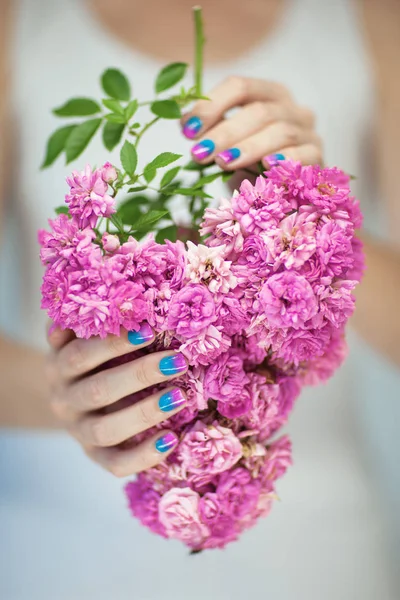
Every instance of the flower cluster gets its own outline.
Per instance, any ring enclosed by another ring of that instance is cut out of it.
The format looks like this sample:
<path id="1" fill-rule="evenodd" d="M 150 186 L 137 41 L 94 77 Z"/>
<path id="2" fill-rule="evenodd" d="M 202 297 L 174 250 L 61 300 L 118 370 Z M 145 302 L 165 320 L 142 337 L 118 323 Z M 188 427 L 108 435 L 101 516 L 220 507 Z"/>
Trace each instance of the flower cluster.
<path id="1" fill-rule="evenodd" d="M 190 371 L 176 381 L 187 394 L 187 407 L 158 427 L 169 427 L 179 435 L 180 444 L 164 463 L 140 474 L 126 489 L 131 512 L 156 534 L 180 540 L 194 550 L 223 547 L 269 511 L 275 495 L 275 483 L 291 462 L 290 443 L 286 436 L 271 442 L 271 437 L 286 421 L 302 386 L 326 381 L 345 358 L 344 327 L 354 308 L 353 289 L 362 276 L 363 261 L 361 245 L 354 232 L 362 224 L 358 202 L 351 196 L 348 177 L 339 170 L 284 161 L 258 177 L 254 185 L 245 180 L 230 200 L 222 200 L 218 207 L 206 209 L 200 233 L 207 239 L 204 244 L 169 242 L 158 244 L 151 235 L 143 242 L 100 231 L 100 224 L 116 210 L 109 189 L 117 174 L 110 163 L 92 172 L 90 168 L 67 179 L 71 192 L 65 197 L 70 211 L 50 222 L 50 231 L 40 232 L 41 258 L 46 268 L 42 289 L 42 306 L 58 326 L 71 329 L 80 337 L 118 335 L 122 328 L 136 331 L 145 320 L 155 329 L 156 341 L 146 352 L 168 347 L 185 354 Z M 154 433 L 153 429 L 130 440 L 133 446 Z M 135 403 L 142 395 L 136 393 L 130 400 Z"/>

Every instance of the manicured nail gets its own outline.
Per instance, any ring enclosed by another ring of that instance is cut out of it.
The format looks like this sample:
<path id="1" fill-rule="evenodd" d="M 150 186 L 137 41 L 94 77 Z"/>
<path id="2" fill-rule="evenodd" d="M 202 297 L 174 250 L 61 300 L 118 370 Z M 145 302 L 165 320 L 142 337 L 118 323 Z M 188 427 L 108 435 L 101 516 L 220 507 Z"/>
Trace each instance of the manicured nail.
<path id="1" fill-rule="evenodd" d="M 194 158 L 198 160 L 202 160 L 208 157 L 215 149 L 215 144 L 211 139 L 207 139 L 200 142 L 191 148 L 191 152 Z"/>
<path id="2" fill-rule="evenodd" d="M 264 158 L 263 160 L 267 162 L 268 162 L 269 166 L 275 166 L 277 165 L 279 161 L 281 161 L 285 160 L 285 156 L 283 154 L 279 153 L 274 153 L 276 154 L 269 155 L 265 157 Z"/>
<path id="3" fill-rule="evenodd" d="M 159 364 L 159 368 L 162 374 L 166 376 L 170 376 L 175 375 L 184 371 L 187 369 L 187 364 L 185 359 L 182 354 L 178 353 L 178 354 L 167 356 L 161 359 Z"/>
<path id="4" fill-rule="evenodd" d="M 241 153 L 239 149 L 235 147 L 225 150 L 217 155 L 220 158 L 226 163 L 229 163 L 235 160 L 239 157 Z"/>
<path id="5" fill-rule="evenodd" d="M 188 119 L 188 120 L 183 127 L 183 133 L 187 138 L 191 139 L 195 138 L 203 126 L 203 122 L 202 121 L 199 117 L 194 116 Z"/>
<path id="6" fill-rule="evenodd" d="M 164 394 L 160 397 L 158 402 L 160 410 L 164 412 L 168 412 L 174 410 L 179 407 L 186 403 L 186 399 L 180 388 L 176 388 Z"/>
<path id="7" fill-rule="evenodd" d="M 143 323 L 138 331 L 128 331 L 128 339 L 131 344 L 136 345 L 140 345 L 145 343 L 153 339 L 154 335 L 153 331 L 147 323 Z"/>
<path id="8" fill-rule="evenodd" d="M 161 453 L 164 453 L 170 450 L 177 445 L 178 441 L 178 439 L 175 434 L 174 435 L 171 431 L 158 439 L 155 443 L 156 450 Z"/>

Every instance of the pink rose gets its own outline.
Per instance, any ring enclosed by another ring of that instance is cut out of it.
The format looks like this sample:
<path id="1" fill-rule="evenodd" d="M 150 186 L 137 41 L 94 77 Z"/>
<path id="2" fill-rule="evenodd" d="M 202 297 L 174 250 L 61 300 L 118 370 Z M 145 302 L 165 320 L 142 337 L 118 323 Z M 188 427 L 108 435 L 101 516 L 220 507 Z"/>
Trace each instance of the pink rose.
<path id="1" fill-rule="evenodd" d="M 194 337 L 205 330 L 216 319 L 214 299 L 205 285 L 199 284 L 195 285 L 187 285 L 173 296 L 169 306 L 168 323 L 168 328 L 174 331 L 179 335 L 189 339 Z"/>
<path id="2" fill-rule="evenodd" d="M 200 545 L 209 534 L 209 529 L 205 524 L 201 522 L 199 512 L 199 503 L 200 497 L 198 493 L 187 487 L 185 488 L 173 488 L 164 494 L 159 503 L 159 521 L 164 526 L 167 536 L 171 538 L 178 539 L 193 547 Z"/>

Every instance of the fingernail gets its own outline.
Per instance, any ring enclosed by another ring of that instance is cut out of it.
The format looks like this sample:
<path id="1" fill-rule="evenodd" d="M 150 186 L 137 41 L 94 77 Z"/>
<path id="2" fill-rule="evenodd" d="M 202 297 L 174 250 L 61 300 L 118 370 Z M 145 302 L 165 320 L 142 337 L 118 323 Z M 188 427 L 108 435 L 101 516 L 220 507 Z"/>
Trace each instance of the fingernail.
<path id="1" fill-rule="evenodd" d="M 199 160 L 202 160 L 208 157 L 215 149 L 215 144 L 212 140 L 206 139 L 193 146 L 191 150 L 193 157 Z"/>
<path id="2" fill-rule="evenodd" d="M 271 167 L 277 165 L 279 161 L 281 161 L 285 160 L 285 156 L 283 154 L 279 153 L 276 153 L 271 155 L 265 156 L 263 160 L 267 162 Z"/>
<path id="3" fill-rule="evenodd" d="M 170 432 L 156 440 L 155 445 L 157 451 L 161 453 L 164 453 L 176 446 L 178 442 L 178 437 L 177 439 L 176 435 L 171 432 Z"/>
<path id="4" fill-rule="evenodd" d="M 225 150 L 217 155 L 220 158 L 226 163 L 229 163 L 236 159 L 240 157 L 241 151 L 237 148 L 236 147 Z"/>
<path id="5" fill-rule="evenodd" d="M 187 364 L 185 359 L 182 354 L 178 353 L 178 354 L 167 356 L 161 359 L 159 365 L 160 370 L 163 375 L 168 376 L 175 375 L 184 371 L 187 369 Z"/>
<path id="6" fill-rule="evenodd" d="M 193 139 L 197 135 L 203 126 L 203 122 L 202 121 L 199 117 L 194 116 L 190 118 L 189 117 L 188 121 L 184 124 L 182 131 L 186 138 Z"/>
<path id="7" fill-rule="evenodd" d="M 128 331 L 128 339 L 131 344 L 136 345 L 140 345 L 145 343 L 149 341 L 154 338 L 154 333 L 151 327 L 147 323 L 143 323 L 138 331 Z"/>
<path id="8" fill-rule="evenodd" d="M 170 391 L 164 394 L 160 397 L 158 402 L 160 410 L 164 412 L 168 412 L 174 410 L 179 407 L 185 404 L 186 400 L 185 396 L 179 388 Z"/>

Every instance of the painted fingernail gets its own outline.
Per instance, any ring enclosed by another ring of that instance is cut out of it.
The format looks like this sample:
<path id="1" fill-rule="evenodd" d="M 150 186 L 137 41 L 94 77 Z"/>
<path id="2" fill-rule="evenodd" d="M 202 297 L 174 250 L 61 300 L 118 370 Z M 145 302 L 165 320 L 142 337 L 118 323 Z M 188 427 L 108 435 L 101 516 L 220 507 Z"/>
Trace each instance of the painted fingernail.
<path id="1" fill-rule="evenodd" d="M 271 167 L 277 165 L 279 161 L 281 161 L 285 160 L 285 156 L 283 154 L 279 153 L 276 153 L 271 155 L 265 156 L 263 160 L 267 162 Z"/>
<path id="2" fill-rule="evenodd" d="M 235 160 L 239 157 L 241 153 L 239 149 L 235 147 L 225 150 L 217 155 L 220 158 L 226 163 L 229 163 Z"/>
<path id="3" fill-rule="evenodd" d="M 202 160 L 208 157 L 215 149 L 215 143 L 211 140 L 207 139 L 203 140 L 191 148 L 191 152 L 194 158 L 198 160 Z"/>
<path id="4" fill-rule="evenodd" d="M 156 440 L 155 445 L 157 451 L 161 453 L 164 453 L 170 450 L 177 445 L 178 441 L 178 439 L 174 433 L 170 432 Z"/>
<path id="5" fill-rule="evenodd" d="M 184 135 L 188 138 L 191 139 L 195 138 L 203 126 L 203 122 L 202 121 L 199 117 L 194 116 L 190 118 L 189 119 L 184 125 L 182 130 Z"/>
<path id="6" fill-rule="evenodd" d="M 182 354 L 178 353 L 178 354 L 167 356 L 161 359 L 159 365 L 160 370 L 163 375 L 168 376 L 175 375 L 184 371 L 187 369 L 187 364 L 185 359 Z"/>
<path id="7" fill-rule="evenodd" d="M 136 345 L 140 345 L 145 343 L 149 341 L 154 338 L 154 333 L 151 327 L 147 323 L 143 323 L 138 331 L 128 331 L 128 339 L 131 344 Z"/>
<path id="8" fill-rule="evenodd" d="M 178 387 L 162 395 L 159 399 L 159 407 L 162 412 L 168 412 L 174 410 L 179 407 L 186 403 L 186 399 L 182 391 Z"/>

